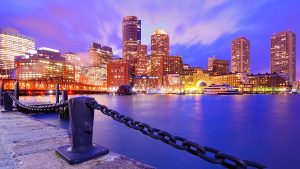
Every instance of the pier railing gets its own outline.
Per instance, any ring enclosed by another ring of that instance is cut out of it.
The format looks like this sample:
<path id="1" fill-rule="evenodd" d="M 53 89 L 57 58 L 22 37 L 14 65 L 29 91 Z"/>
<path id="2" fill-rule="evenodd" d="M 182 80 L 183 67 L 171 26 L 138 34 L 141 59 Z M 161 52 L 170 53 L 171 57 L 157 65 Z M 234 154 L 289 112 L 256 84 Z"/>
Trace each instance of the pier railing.
<path id="1" fill-rule="evenodd" d="M 122 123 L 128 127 L 136 130 L 147 136 L 161 141 L 179 150 L 185 151 L 202 159 L 214 164 L 218 164 L 226 168 L 243 169 L 252 168 L 263 169 L 267 168 L 264 165 L 250 160 L 244 160 L 229 154 L 224 153 L 217 149 L 211 147 L 203 146 L 199 144 L 182 137 L 173 135 L 161 129 L 155 128 L 150 125 L 133 119 L 127 116 L 121 114 L 114 110 L 108 108 L 107 106 L 99 104 L 94 98 L 88 97 L 76 97 L 51 105 L 28 105 L 19 101 L 18 99 L 9 92 L 4 92 L 3 99 L 4 111 L 13 111 L 12 103 L 15 102 L 17 109 L 31 111 L 52 111 L 60 107 L 68 106 L 69 110 L 71 138 L 71 143 L 72 144 L 56 148 L 56 152 L 70 164 L 77 164 L 109 153 L 108 149 L 96 144 L 92 143 L 93 133 L 94 110 L 98 110 L 105 115 L 109 116 L 116 121 Z"/>

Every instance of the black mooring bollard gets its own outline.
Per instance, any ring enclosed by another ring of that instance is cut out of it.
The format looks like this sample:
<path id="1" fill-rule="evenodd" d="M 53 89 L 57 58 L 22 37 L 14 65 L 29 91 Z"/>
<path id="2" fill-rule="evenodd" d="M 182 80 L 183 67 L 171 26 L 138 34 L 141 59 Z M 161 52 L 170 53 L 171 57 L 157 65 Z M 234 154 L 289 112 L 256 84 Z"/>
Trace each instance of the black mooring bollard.
<path id="1" fill-rule="evenodd" d="M 9 93 L 10 92 L 4 92 L 3 97 L 3 104 L 4 110 L 0 111 L 3 112 L 11 112 L 13 109 L 13 100 L 10 98 Z"/>
<path id="2" fill-rule="evenodd" d="M 0 105 L 3 106 L 3 97 L 4 87 L 4 83 L 2 80 L 0 83 Z"/>
<path id="3" fill-rule="evenodd" d="M 68 100 L 68 95 L 67 91 L 62 91 L 62 100 L 64 101 Z"/>
<path id="4" fill-rule="evenodd" d="M 59 84 L 57 82 L 56 87 L 56 103 L 59 103 Z"/>
<path id="5" fill-rule="evenodd" d="M 69 100 L 69 113 L 70 119 L 71 145 L 62 146 L 57 148 L 56 151 L 60 156 L 70 164 L 78 164 L 83 162 L 89 160 L 105 155 L 109 153 L 108 149 L 96 144 L 92 144 L 93 132 L 94 110 L 86 106 L 86 102 L 95 99 L 88 97 L 77 97 Z"/>

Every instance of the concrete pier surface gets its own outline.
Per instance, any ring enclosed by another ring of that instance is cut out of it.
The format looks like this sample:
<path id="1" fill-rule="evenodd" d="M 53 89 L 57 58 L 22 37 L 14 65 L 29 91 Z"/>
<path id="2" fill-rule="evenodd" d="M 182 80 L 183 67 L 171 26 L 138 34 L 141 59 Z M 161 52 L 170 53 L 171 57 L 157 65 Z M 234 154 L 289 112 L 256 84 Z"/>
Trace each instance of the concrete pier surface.
<path id="1" fill-rule="evenodd" d="M 17 112 L 7 112 L 5 113 L 0 113 L 0 169 L 46 169 L 50 168 L 61 169 L 73 169 L 77 168 L 84 169 L 132 169 L 152 169 L 153 167 L 134 160 L 126 157 L 126 156 L 110 152 L 109 154 L 83 163 L 78 165 L 70 165 L 58 156 L 55 152 L 56 147 L 69 144 L 69 136 L 66 130 L 34 119 L 27 115 Z"/>

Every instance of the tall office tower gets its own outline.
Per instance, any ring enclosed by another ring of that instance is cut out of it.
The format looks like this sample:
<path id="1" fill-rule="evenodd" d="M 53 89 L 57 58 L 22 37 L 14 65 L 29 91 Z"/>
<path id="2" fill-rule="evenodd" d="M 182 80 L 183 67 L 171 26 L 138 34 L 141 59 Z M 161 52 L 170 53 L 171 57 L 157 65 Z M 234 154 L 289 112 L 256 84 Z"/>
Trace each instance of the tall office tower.
<path id="1" fill-rule="evenodd" d="M 158 29 L 152 34 L 151 39 L 151 55 L 162 56 L 169 56 L 169 37 L 167 33 L 167 32 L 162 29 Z"/>
<path id="2" fill-rule="evenodd" d="M 137 55 L 137 45 L 141 43 L 141 21 L 136 18 L 138 17 L 134 16 L 127 16 L 123 18 L 122 25 L 122 46 L 123 50 L 122 57 L 123 55 L 123 60 L 133 65 L 136 63 Z"/>
<path id="3" fill-rule="evenodd" d="M 141 20 L 137 20 L 137 43 L 140 44 L 141 44 Z"/>
<path id="4" fill-rule="evenodd" d="M 208 71 L 211 72 L 219 74 L 228 74 L 229 72 L 229 62 L 228 60 L 224 60 L 218 59 L 214 56 L 208 58 Z"/>
<path id="5" fill-rule="evenodd" d="M 232 43 L 232 50 L 231 71 L 234 73 L 238 72 L 241 73 L 245 73 L 250 74 L 250 41 L 244 37 L 241 37 L 234 39 Z"/>
<path id="6" fill-rule="evenodd" d="M 34 50 L 35 50 L 35 42 L 34 40 L 30 38 L 20 34 L 19 31 L 11 28 L 4 28 L 0 30 L 0 69 L 8 70 L 9 69 L 13 69 L 14 67 L 14 63 L 16 55 L 17 56 L 23 55 L 29 51 Z"/>
<path id="7" fill-rule="evenodd" d="M 271 73 L 278 73 L 284 75 L 291 85 L 296 79 L 296 34 L 290 31 L 285 31 L 287 32 L 281 32 L 274 34 L 271 38 Z"/>
<path id="8" fill-rule="evenodd" d="M 113 55 L 112 48 L 105 46 L 101 46 L 103 45 L 93 42 L 92 42 L 90 46 L 88 51 L 89 53 L 90 65 L 93 66 L 105 66 L 106 68 L 106 64 L 112 61 L 113 57 Z"/>
<path id="9" fill-rule="evenodd" d="M 135 75 L 138 76 L 147 75 L 147 45 L 138 45 L 137 48 L 138 57 L 137 58 L 137 62 L 135 68 Z"/>

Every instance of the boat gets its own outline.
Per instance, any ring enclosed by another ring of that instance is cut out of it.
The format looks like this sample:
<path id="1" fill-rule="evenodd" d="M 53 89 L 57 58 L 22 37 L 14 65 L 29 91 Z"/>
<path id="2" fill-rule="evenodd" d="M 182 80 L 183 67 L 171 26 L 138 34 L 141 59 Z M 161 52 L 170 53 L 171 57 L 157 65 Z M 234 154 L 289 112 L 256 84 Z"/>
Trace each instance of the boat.
<path id="1" fill-rule="evenodd" d="M 119 86 L 115 94 L 118 95 L 132 95 L 135 93 L 132 91 L 132 87 L 128 85 L 122 85 L 120 86 Z"/>
<path id="2" fill-rule="evenodd" d="M 211 95 L 233 95 L 240 94 L 239 89 L 233 87 L 227 84 L 213 84 L 209 86 L 204 88 L 203 91 L 204 94 Z"/>

